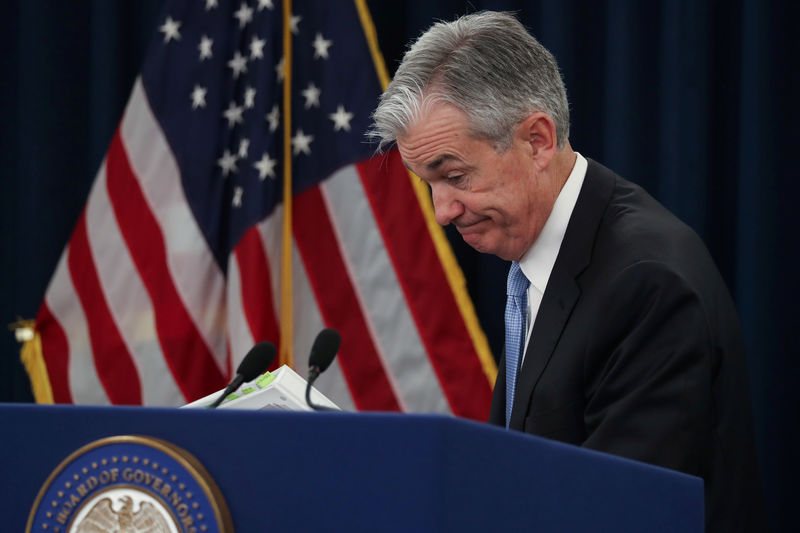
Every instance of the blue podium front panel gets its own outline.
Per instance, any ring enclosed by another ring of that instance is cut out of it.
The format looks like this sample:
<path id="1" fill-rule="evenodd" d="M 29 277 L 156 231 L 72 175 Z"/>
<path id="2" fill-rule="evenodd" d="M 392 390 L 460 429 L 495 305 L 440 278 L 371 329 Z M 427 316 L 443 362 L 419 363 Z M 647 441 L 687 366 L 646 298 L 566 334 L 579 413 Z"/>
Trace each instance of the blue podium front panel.
<path id="1" fill-rule="evenodd" d="M 154 408 L 0 405 L 0 472 L 0 520 L 4 531 L 23 531 L 39 490 L 62 461 L 78 449 L 98 439 L 118 435 L 138 435 L 158 438 L 190 452 L 205 468 L 226 501 L 235 532 L 367 531 L 371 532 L 522 531 L 702 532 L 703 528 L 703 487 L 700 479 L 616 457 L 450 417 L 360 413 L 301 413 L 159 409 Z M 175 518 L 188 531 L 199 523 L 195 516 Z"/>

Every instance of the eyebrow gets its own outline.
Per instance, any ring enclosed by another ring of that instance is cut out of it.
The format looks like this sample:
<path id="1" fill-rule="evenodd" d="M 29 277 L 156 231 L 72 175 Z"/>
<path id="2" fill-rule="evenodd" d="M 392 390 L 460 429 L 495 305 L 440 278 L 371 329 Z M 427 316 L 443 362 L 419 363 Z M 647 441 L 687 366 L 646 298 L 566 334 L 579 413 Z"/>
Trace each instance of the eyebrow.
<path id="1" fill-rule="evenodd" d="M 454 160 L 461 161 L 459 158 L 451 154 L 443 154 L 435 159 L 435 160 L 427 164 L 426 167 L 429 170 L 435 170 L 439 167 L 445 162 Z M 413 171 L 405 160 L 403 160 L 404 166 L 409 170 Z"/>
<path id="2" fill-rule="evenodd" d="M 427 170 L 435 170 L 447 161 L 456 160 L 461 160 L 455 156 L 451 154 L 443 154 L 427 165 Z"/>

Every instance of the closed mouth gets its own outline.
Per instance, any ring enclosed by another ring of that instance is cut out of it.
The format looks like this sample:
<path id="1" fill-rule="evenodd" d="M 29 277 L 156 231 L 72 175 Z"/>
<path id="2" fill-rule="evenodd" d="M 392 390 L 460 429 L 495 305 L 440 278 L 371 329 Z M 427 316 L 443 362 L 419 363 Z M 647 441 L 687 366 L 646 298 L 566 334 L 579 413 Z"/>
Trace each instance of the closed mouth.
<path id="1" fill-rule="evenodd" d="M 460 223 L 456 225 L 456 229 L 462 234 L 474 232 L 478 227 L 482 223 L 489 219 L 485 218 L 482 218 L 475 221 L 466 224 Z"/>

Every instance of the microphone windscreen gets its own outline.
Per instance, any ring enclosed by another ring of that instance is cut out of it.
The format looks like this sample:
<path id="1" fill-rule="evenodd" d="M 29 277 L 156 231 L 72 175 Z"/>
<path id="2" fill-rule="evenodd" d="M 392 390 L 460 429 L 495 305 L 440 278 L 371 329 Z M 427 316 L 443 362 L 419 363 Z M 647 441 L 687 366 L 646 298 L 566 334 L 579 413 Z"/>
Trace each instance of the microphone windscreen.
<path id="1" fill-rule="evenodd" d="M 309 358 L 309 367 L 319 367 L 320 373 L 324 372 L 333 360 L 340 346 L 341 340 L 339 333 L 335 329 L 326 328 L 321 331 L 316 338 L 312 346 Z"/>
<path id="2" fill-rule="evenodd" d="M 251 348 L 237 368 L 237 373 L 243 376 L 245 382 L 251 381 L 267 370 L 274 360 L 276 355 L 276 348 L 271 342 L 265 341 L 257 344 Z"/>

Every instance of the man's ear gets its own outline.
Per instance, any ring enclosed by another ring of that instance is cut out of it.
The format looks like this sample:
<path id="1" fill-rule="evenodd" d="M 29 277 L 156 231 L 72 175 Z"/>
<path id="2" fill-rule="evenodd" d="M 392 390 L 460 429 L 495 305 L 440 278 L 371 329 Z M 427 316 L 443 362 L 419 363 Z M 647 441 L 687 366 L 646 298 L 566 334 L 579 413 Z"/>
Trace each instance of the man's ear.
<path id="1" fill-rule="evenodd" d="M 545 168 L 556 153 L 557 149 L 557 142 L 556 127 L 554 122 L 550 116 L 542 112 L 536 112 L 529 116 L 520 123 L 517 132 L 517 139 L 521 142 L 525 143 L 530 155 L 539 168 Z"/>

